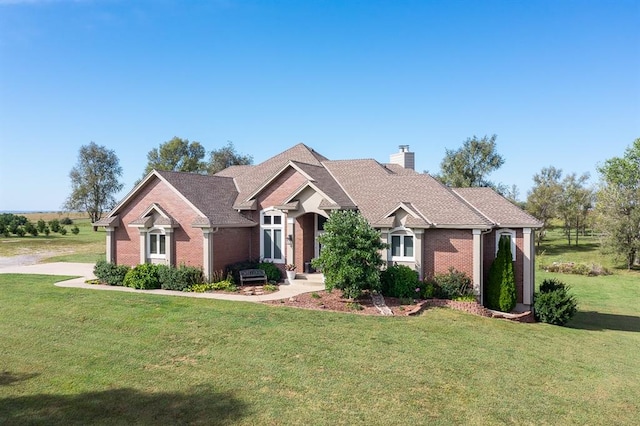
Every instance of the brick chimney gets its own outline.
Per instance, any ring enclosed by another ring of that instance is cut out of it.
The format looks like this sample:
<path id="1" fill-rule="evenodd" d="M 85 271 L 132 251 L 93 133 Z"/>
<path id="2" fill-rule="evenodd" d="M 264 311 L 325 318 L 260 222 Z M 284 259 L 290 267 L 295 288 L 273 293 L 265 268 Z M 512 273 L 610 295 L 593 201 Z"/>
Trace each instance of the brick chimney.
<path id="1" fill-rule="evenodd" d="M 399 165 L 407 169 L 415 170 L 415 153 L 409 151 L 409 145 L 399 145 L 399 152 L 390 155 L 390 163 Z"/>

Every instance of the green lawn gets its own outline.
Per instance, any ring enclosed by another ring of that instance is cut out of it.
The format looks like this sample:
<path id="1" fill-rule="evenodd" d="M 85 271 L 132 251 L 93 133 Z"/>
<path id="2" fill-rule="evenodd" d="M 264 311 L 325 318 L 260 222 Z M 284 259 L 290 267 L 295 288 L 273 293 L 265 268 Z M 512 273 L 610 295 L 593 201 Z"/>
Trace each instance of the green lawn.
<path id="1" fill-rule="evenodd" d="M 577 277 L 574 287 L 584 311 L 566 328 L 540 324 L 520 324 L 484 318 L 446 309 L 431 309 L 416 318 L 372 317 L 232 302 L 53 287 L 54 278 L 45 276 L 0 275 L 0 424 L 450 424 L 636 424 L 640 413 L 640 331 L 638 279 L 602 281 Z M 605 299 L 598 290 L 606 285 Z"/>

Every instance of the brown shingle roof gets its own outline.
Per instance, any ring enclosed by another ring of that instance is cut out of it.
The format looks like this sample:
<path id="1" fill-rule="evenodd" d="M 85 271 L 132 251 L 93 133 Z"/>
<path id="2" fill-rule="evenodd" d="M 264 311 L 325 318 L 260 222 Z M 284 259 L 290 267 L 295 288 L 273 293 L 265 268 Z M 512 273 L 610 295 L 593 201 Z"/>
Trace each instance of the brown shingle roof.
<path id="1" fill-rule="evenodd" d="M 342 160 L 340 161 L 328 161 L 324 164 L 357 205 L 359 209 L 369 222 L 375 225 L 386 225 L 388 221 L 384 216 L 401 202 L 410 203 L 413 209 L 420 214 L 423 218 L 408 217 L 406 225 L 428 227 L 430 222 L 436 226 L 467 227 L 491 227 L 491 222 L 470 207 L 451 191 L 427 174 L 410 173 L 406 174 L 397 174 L 374 160 Z"/>
<path id="2" fill-rule="evenodd" d="M 237 199 L 237 204 L 240 205 L 254 192 L 268 180 L 277 174 L 290 161 L 320 166 L 322 161 L 326 161 L 326 158 L 305 145 L 300 143 L 287 150 L 252 167 L 235 176 L 235 182 L 238 188 L 239 193 Z"/>
<path id="3" fill-rule="evenodd" d="M 496 223 L 501 227 L 510 227 L 508 226 L 521 227 L 523 226 L 536 228 L 542 225 L 538 220 L 510 202 L 490 188 L 478 187 L 474 188 L 456 188 L 452 190 L 457 194 L 468 204 L 477 210 L 491 221 Z"/>
<path id="4" fill-rule="evenodd" d="M 204 214 L 212 226 L 250 226 L 256 224 L 232 208 L 238 192 L 231 177 L 212 176 L 180 172 L 156 171 L 163 178 Z"/>
<path id="5" fill-rule="evenodd" d="M 344 191 L 325 167 L 297 162 L 292 162 L 298 167 L 307 175 L 312 178 L 312 183 L 338 206 L 345 209 L 351 209 L 356 207 L 354 203 Z"/>

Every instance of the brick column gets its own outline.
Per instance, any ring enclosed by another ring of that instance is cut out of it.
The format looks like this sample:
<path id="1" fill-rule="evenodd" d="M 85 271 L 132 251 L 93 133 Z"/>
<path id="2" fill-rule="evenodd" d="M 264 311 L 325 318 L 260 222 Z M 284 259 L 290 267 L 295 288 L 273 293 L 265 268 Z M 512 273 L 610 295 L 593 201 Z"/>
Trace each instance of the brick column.
<path id="1" fill-rule="evenodd" d="M 483 304 L 482 279 L 482 262 L 483 258 L 482 253 L 482 230 L 478 229 L 473 229 L 473 284 L 474 292 L 477 297 L 480 304 Z"/>
<path id="2" fill-rule="evenodd" d="M 213 234 L 215 231 L 211 228 L 202 228 L 203 238 L 203 255 L 202 266 L 204 277 L 207 282 L 211 277 L 213 269 Z"/>
<path id="3" fill-rule="evenodd" d="M 535 256 L 535 250 L 532 229 L 530 228 L 523 228 L 523 305 L 532 305 L 533 299 L 535 280 L 535 272 L 534 268 Z"/>

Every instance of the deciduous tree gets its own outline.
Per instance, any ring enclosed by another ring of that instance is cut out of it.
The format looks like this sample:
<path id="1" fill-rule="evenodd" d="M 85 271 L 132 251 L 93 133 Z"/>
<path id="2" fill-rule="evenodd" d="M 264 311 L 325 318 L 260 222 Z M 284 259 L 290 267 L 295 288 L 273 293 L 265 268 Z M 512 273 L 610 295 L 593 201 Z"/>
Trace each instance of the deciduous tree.
<path id="1" fill-rule="evenodd" d="M 236 153 L 233 143 L 228 141 L 227 145 L 217 150 L 213 150 L 210 154 L 209 162 L 207 168 L 208 174 L 214 174 L 232 165 L 251 165 L 253 160 L 250 155 L 247 155 Z"/>
<path id="2" fill-rule="evenodd" d="M 202 161 L 207 153 L 204 148 L 198 141 L 190 142 L 186 139 L 182 139 L 178 137 L 174 137 L 170 140 L 163 143 L 157 148 L 152 149 L 147 155 L 148 162 L 143 175 L 146 175 L 154 169 L 158 170 L 205 173 L 207 166 L 206 162 Z"/>
<path id="3" fill-rule="evenodd" d="M 438 177 L 444 184 L 453 187 L 496 187 L 495 184 L 488 180 L 488 175 L 493 171 L 501 167 L 504 162 L 504 158 L 496 152 L 496 142 L 497 135 L 490 136 L 492 137 L 485 136 L 479 139 L 475 136 L 466 140 L 461 148 L 457 150 L 451 150 L 447 149 L 445 157 L 441 163 L 441 171 Z"/>
<path id="4" fill-rule="evenodd" d="M 526 204 L 526 210 L 532 215 L 542 222 L 543 225 L 538 232 L 538 245 L 545 236 L 549 225 L 549 221 L 557 216 L 557 210 L 562 190 L 561 184 L 562 170 L 551 166 L 543 168 L 539 173 L 533 175 L 534 187 L 529 191 Z"/>
<path id="5" fill-rule="evenodd" d="M 344 297 L 353 299 L 359 297 L 364 289 L 380 290 L 380 268 L 383 262 L 379 251 L 386 248 L 386 244 L 381 242 L 380 233 L 373 228 L 360 213 L 353 211 L 335 211 L 325 223 L 323 235 L 319 236 L 319 241 L 322 245 L 322 250 L 319 257 L 313 260 L 313 266 L 323 270 L 327 290 L 337 288 L 342 290 Z"/>
<path id="6" fill-rule="evenodd" d="M 564 226 L 569 245 L 571 245 L 571 240 L 572 230 L 575 230 L 575 244 L 578 245 L 579 239 L 579 232 L 583 228 L 589 212 L 593 206 L 593 190 L 586 186 L 589 178 L 588 172 L 578 177 L 575 172 L 566 176 L 561 183 L 561 191 L 559 199 L 558 210 L 560 216 L 564 222 Z"/>
<path id="7" fill-rule="evenodd" d="M 116 203 L 115 194 L 122 189 L 123 185 L 118 179 L 122 174 L 122 169 L 119 164 L 119 160 L 114 151 L 92 142 L 88 145 L 82 146 L 79 151 L 78 161 L 69 174 L 71 181 L 72 191 L 65 203 L 64 208 L 71 211 L 82 211 L 87 212 L 92 222 L 96 222 L 102 217 L 103 213 L 111 209 Z"/>
<path id="8" fill-rule="evenodd" d="M 605 247 L 625 259 L 628 268 L 631 268 L 636 261 L 640 246 L 640 137 L 627 149 L 623 157 L 615 157 L 607 160 L 598 169 L 601 179 L 600 188 L 597 194 L 597 208 L 600 218 L 600 229 L 604 236 L 603 241 Z"/>

